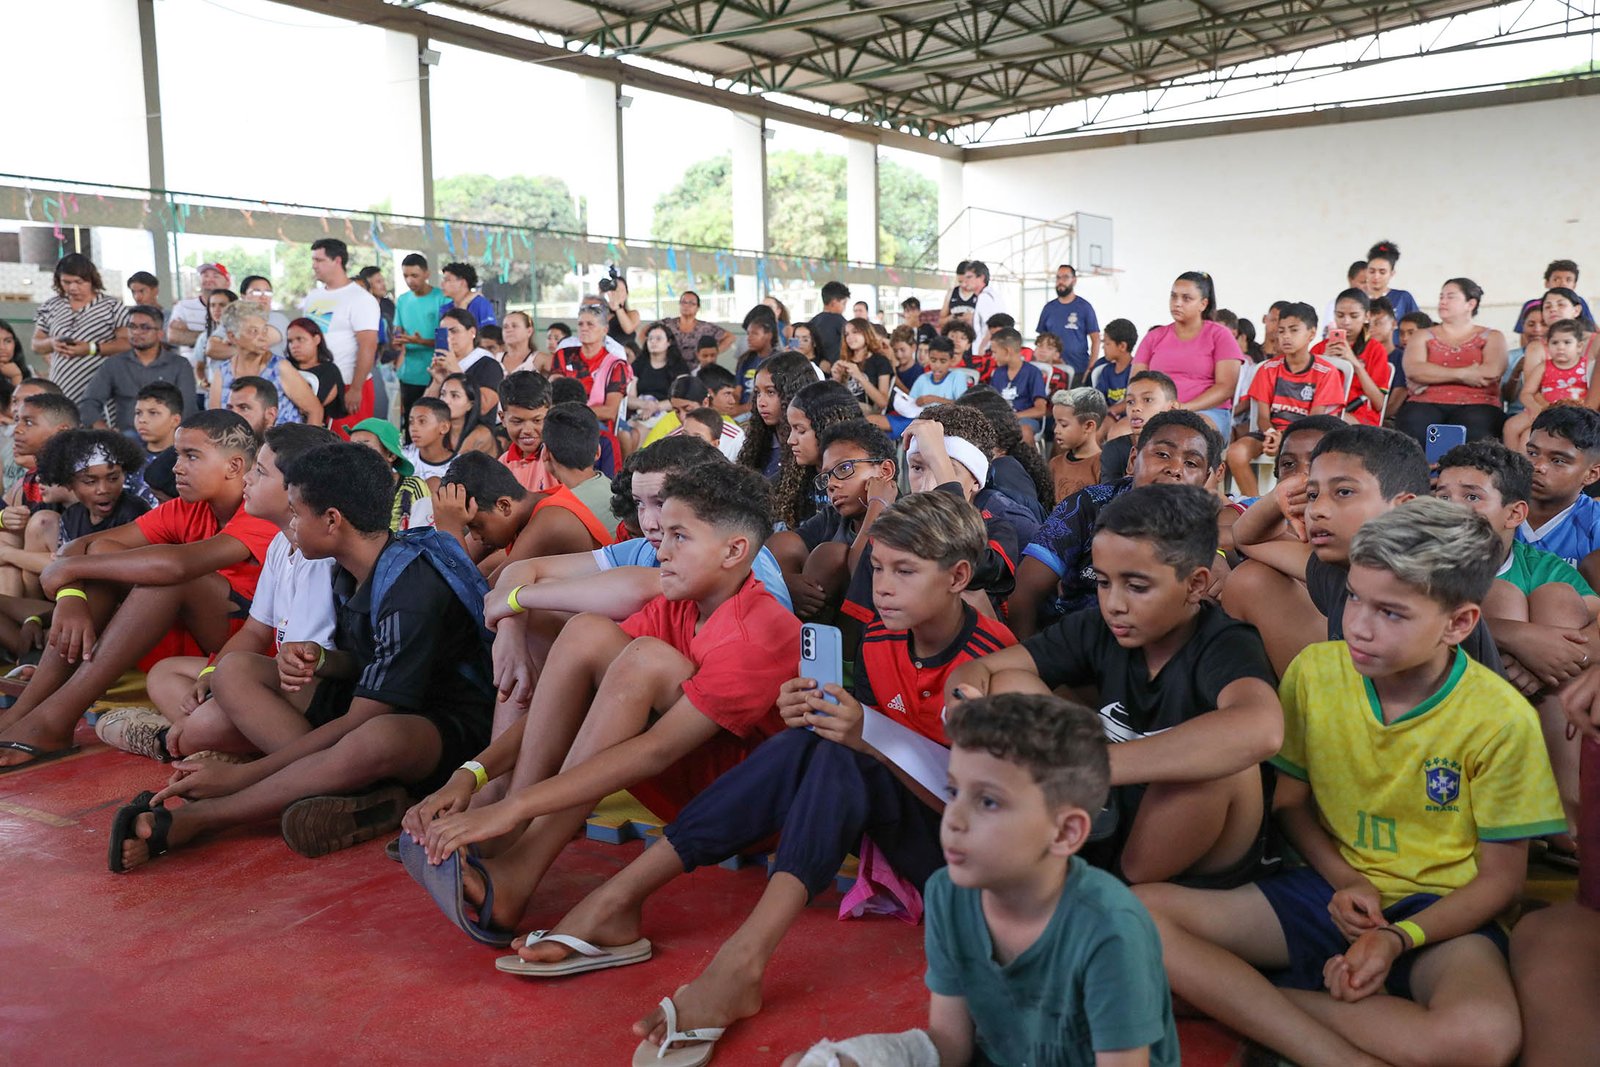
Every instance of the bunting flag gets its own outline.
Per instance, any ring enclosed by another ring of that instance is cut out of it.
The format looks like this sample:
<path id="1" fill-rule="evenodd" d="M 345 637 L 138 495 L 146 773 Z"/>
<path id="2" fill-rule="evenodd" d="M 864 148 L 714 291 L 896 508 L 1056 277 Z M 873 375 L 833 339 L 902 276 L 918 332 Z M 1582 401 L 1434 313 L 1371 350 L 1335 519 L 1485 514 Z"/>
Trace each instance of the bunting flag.
<path id="1" fill-rule="evenodd" d="M 381 236 L 381 222 L 375 214 L 371 218 L 369 229 L 369 238 L 374 248 L 382 255 L 389 255 L 391 251 L 390 247 L 384 242 Z"/>

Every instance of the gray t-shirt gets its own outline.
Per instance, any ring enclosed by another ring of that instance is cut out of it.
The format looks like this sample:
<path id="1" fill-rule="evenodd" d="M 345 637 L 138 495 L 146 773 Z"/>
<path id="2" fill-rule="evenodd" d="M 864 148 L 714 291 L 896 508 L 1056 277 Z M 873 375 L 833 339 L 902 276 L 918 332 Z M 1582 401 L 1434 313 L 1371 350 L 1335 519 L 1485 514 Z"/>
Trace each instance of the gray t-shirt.
<path id="1" fill-rule="evenodd" d="M 1038 940 L 1007 965 L 997 964 L 979 890 L 958 888 L 949 881 L 948 870 L 937 871 L 925 889 L 927 987 L 936 995 L 965 997 L 976 1031 L 975 1064 L 1034 1064 L 1052 1067 L 1093 1067 L 1097 1053 L 1148 1047 L 1151 1067 L 1178 1067 L 1181 1057 L 1158 933 L 1146 910 L 1117 879 L 1073 856 L 1056 911 Z"/>

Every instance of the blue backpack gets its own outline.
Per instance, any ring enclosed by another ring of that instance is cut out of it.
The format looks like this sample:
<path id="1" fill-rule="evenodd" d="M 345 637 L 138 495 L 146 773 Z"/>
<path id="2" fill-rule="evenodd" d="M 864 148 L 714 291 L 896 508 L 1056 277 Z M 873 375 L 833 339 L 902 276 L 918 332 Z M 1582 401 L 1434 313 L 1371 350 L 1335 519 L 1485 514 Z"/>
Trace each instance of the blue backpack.
<path id="1" fill-rule="evenodd" d="M 431 527 L 423 527 L 395 534 L 392 544 L 380 556 L 371 578 L 371 622 L 376 629 L 380 609 L 402 573 L 419 558 L 424 558 L 444 580 L 460 603 L 477 622 L 478 639 L 486 656 L 490 654 L 494 634 L 483 624 L 483 605 L 490 586 L 456 539 Z M 483 689 L 494 689 L 492 681 L 475 662 L 457 663 L 457 669 L 468 682 Z"/>

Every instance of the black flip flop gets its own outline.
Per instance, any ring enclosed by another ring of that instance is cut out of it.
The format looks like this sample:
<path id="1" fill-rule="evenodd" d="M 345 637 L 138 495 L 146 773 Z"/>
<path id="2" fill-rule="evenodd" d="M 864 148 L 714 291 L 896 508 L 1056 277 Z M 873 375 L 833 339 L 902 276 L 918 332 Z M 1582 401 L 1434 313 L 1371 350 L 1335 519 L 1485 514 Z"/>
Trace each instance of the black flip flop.
<path id="1" fill-rule="evenodd" d="M 153 792 L 147 791 L 140 794 L 116 813 L 110 836 L 108 855 L 108 866 L 113 873 L 125 873 L 128 869 L 122 863 L 122 845 L 136 835 L 135 824 L 138 816 L 150 812 L 154 817 L 152 832 L 146 842 L 151 859 L 165 854 L 168 850 L 167 835 L 172 822 L 172 812 L 164 807 L 151 807 L 150 802 L 154 796 Z"/>
<path id="2" fill-rule="evenodd" d="M 46 750 L 24 742 L 12 741 L 0 741 L 0 750 L 16 751 L 34 757 L 27 762 L 0 767 L 0 776 L 31 768 L 40 764 L 50 762 L 77 753 L 80 748 L 76 745 L 70 745 L 62 749 Z"/>

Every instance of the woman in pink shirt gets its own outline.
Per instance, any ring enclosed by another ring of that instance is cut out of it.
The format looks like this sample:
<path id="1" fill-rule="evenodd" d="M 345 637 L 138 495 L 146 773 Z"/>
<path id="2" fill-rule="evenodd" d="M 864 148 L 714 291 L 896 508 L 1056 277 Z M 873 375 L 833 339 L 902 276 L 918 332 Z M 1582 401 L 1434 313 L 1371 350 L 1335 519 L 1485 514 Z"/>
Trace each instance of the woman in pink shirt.
<path id="1" fill-rule="evenodd" d="M 1134 374 L 1148 369 L 1169 375 L 1177 386 L 1179 403 L 1175 407 L 1198 412 L 1213 420 L 1226 442 L 1232 435 L 1231 407 L 1243 355 L 1230 329 L 1215 320 L 1216 299 L 1212 277 L 1205 272 L 1183 272 L 1173 284 L 1168 301 L 1173 323 L 1150 330 L 1137 348 L 1132 369 Z"/>
<path id="2" fill-rule="evenodd" d="M 1426 445 L 1427 427 L 1432 424 L 1455 424 L 1466 428 L 1468 441 L 1500 436 L 1505 416 L 1500 399 L 1500 382 L 1507 365 L 1507 345 L 1502 332 L 1473 324 L 1482 301 L 1483 289 L 1468 278 L 1451 278 L 1441 288 L 1438 310 L 1440 322 L 1431 329 L 1418 331 L 1404 351 L 1403 366 L 1408 390 L 1406 402 L 1398 409 L 1395 427 Z"/>

